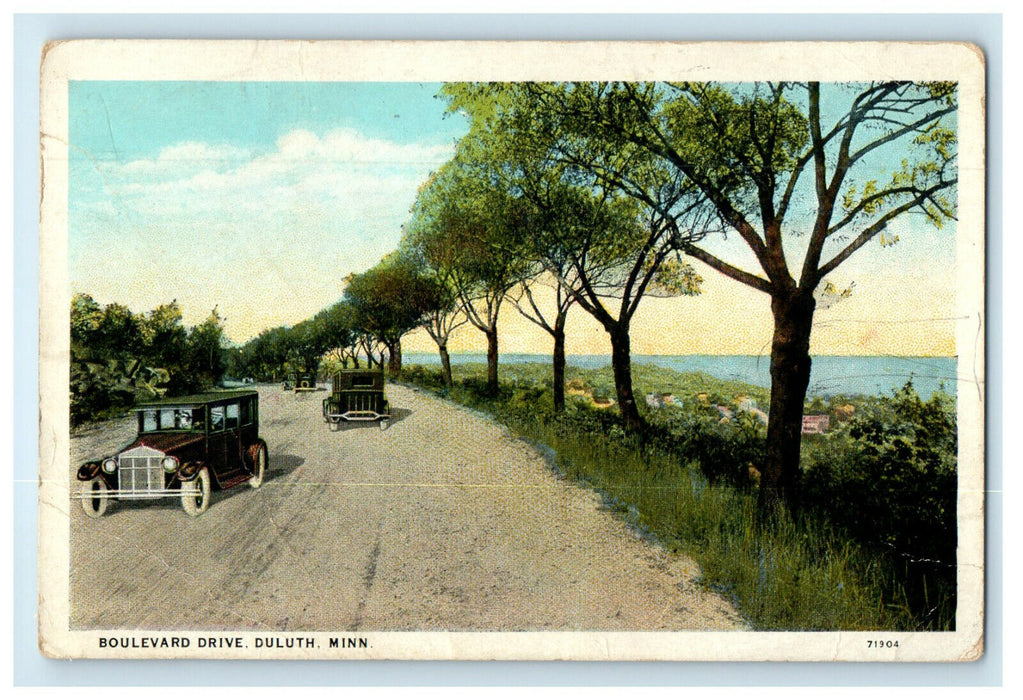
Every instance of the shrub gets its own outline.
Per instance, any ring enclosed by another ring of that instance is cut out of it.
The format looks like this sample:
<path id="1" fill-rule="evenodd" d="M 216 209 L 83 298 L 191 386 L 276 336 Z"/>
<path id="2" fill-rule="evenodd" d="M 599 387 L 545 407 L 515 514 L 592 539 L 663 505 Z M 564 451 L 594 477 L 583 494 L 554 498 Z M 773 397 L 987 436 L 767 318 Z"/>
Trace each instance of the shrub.
<path id="1" fill-rule="evenodd" d="M 675 411 L 650 426 L 650 438 L 680 459 L 693 460 L 711 484 L 725 483 L 740 488 L 751 487 L 750 468 L 760 465 L 764 456 L 765 438 L 763 427 L 752 417 L 745 414 L 737 414 L 733 420 L 722 421 L 714 408 L 711 415 L 701 409 L 691 413 L 684 411 Z"/>
<path id="2" fill-rule="evenodd" d="M 940 392 L 924 402 L 909 383 L 891 397 L 867 400 L 848 425 L 808 443 L 797 505 L 802 513 L 825 518 L 890 560 L 906 583 L 905 602 L 929 626 L 944 627 L 954 623 L 957 531 L 957 436 L 954 398 Z"/>

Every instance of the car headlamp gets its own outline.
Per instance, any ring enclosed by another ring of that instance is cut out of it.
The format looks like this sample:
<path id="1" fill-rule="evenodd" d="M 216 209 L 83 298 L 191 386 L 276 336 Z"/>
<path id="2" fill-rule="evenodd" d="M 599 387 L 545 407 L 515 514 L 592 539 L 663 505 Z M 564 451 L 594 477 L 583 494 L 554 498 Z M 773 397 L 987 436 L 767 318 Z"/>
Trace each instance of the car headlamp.
<path id="1" fill-rule="evenodd" d="M 162 459 L 161 463 L 163 468 L 166 472 L 171 473 L 177 470 L 179 463 L 176 457 L 171 456 L 167 456 Z"/>
<path id="2" fill-rule="evenodd" d="M 116 470 L 117 464 L 116 460 L 113 458 L 109 458 L 103 461 L 102 466 L 103 471 L 109 474 L 113 474 Z"/>

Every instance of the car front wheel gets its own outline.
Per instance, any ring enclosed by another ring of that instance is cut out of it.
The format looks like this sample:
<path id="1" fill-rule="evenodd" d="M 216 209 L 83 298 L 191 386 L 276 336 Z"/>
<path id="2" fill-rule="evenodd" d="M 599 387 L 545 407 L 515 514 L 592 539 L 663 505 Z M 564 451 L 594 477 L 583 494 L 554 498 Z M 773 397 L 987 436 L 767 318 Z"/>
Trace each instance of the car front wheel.
<path id="1" fill-rule="evenodd" d="M 203 467 L 193 480 L 181 483 L 181 499 L 183 508 L 187 514 L 193 517 L 198 517 L 207 510 L 211 495 L 211 480 L 207 468 Z"/>
<path id="2" fill-rule="evenodd" d="M 110 498 L 108 489 L 105 481 L 101 476 L 97 476 L 84 484 L 82 504 L 84 512 L 90 517 L 95 518 L 101 517 L 105 512 L 108 506 Z"/>
<path id="3" fill-rule="evenodd" d="M 267 453 L 266 448 L 261 442 L 258 446 L 254 461 L 253 467 L 254 471 L 253 476 L 249 479 L 248 484 L 251 488 L 259 488 L 262 484 L 265 478 L 267 463 Z"/>

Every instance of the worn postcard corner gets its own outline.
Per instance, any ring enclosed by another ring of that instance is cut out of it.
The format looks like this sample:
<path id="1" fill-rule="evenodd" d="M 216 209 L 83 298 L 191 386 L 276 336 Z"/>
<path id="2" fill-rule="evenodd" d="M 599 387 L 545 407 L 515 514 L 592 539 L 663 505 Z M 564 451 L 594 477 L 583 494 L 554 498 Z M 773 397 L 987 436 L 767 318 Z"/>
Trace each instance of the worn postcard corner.
<path id="1" fill-rule="evenodd" d="M 48 43 L 41 63 L 39 650 L 54 658 L 973 661 L 984 653 L 984 57 L 967 43 L 354 42 L 89 40 Z"/>

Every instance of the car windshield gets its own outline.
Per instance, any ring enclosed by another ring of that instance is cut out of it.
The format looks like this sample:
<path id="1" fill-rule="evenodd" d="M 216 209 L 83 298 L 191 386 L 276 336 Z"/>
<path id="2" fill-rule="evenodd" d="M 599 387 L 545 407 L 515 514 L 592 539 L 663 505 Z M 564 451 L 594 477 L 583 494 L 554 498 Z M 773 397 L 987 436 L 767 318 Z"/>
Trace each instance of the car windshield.
<path id="1" fill-rule="evenodd" d="M 161 408 L 145 409 L 140 412 L 140 431 L 145 432 L 170 431 L 202 431 L 204 427 L 204 408 Z"/>

